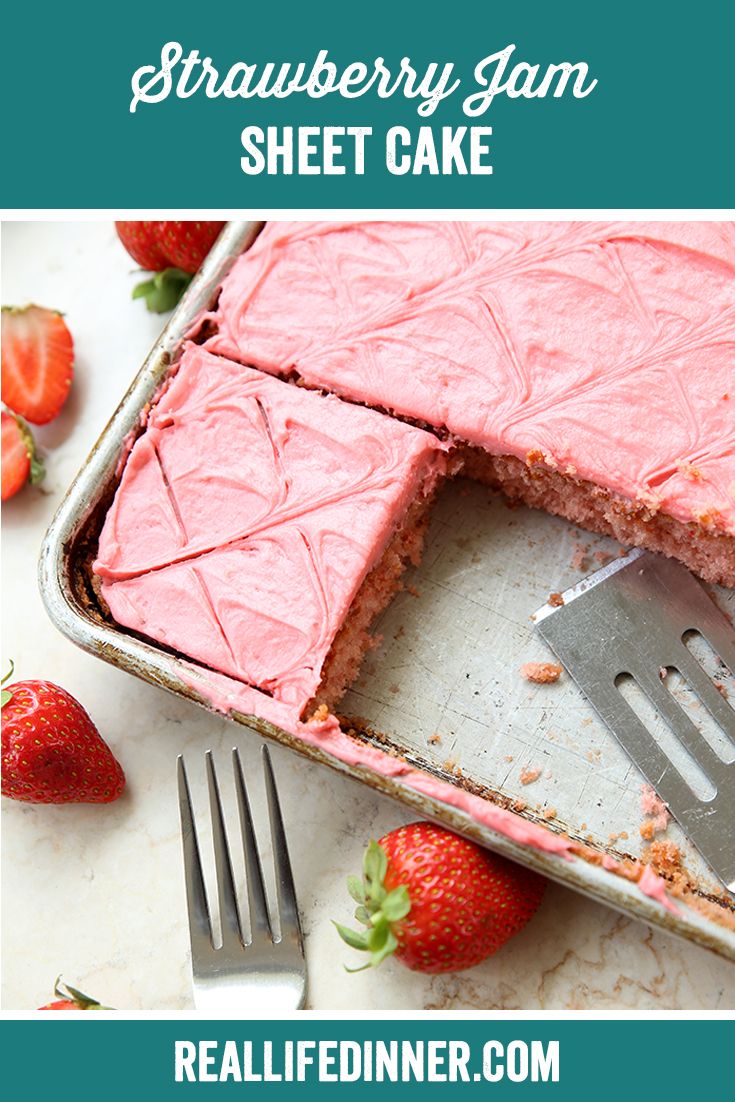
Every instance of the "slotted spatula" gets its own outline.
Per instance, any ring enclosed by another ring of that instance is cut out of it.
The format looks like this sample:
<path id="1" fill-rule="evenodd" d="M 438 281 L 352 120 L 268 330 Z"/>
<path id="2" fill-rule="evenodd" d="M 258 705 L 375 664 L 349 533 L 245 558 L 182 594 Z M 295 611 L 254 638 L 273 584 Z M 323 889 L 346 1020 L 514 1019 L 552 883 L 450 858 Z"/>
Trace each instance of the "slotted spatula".
<path id="1" fill-rule="evenodd" d="M 535 615 L 537 629 L 656 792 L 730 892 L 735 893 L 735 712 L 683 641 L 690 631 L 700 633 L 729 671 L 735 675 L 735 629 L 688 570 L 668 558 L 636 550 L 602 568 L 562 594 L 564 604 L 543 606 Z M 710 798 L 697 795 L 679 770 L 661 744 L 620 690 L 621 680 L 632 679 L 710 784 Z M 715 749 L 666 684 L 666 673 L 676 669 L 727 738 Z"/>

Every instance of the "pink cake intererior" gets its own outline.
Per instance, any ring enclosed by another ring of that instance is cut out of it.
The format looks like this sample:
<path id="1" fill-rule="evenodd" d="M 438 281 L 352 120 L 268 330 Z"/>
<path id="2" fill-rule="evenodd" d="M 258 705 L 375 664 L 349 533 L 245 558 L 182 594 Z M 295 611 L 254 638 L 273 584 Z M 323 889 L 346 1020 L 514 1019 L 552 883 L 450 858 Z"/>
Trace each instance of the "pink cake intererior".
<path id="1" fill-rule="evenodd" d="M 146 430 L 133 446 L 100 539 L 94 570 L 101 582 L 101 595 L 115 621 L 287 706 L 292 724 L 299 721 L 310 703 L 332 706 L 355 674 L 367 642 L 366 627 L 394 593 L 405 561 L 417 557 L 422 525 L 417 510 L 427 502 L 446 467 L 443 445 L 432 435 L 375 412 L 297 387 L 188 345 L 175 376 L 150 413 Z M 351 638 L 343 629 L 349 610 L 357 606 Z M 331 661 L 328 695 L 318 695 Z"/>
<path id="2" fill-rule="evenodd" d="M 207 347 L 223 356 L 389 411 L 423 425 L 446 430 L 466 447 L 466 471 L 514 496 L 631 543 L 676 556 L 705 578 L 735 586 L 735 228 L 732 223 L 677 222 L 487 223 L 436 222 L 294 223 L 269 223 L 225 279 Z"/>

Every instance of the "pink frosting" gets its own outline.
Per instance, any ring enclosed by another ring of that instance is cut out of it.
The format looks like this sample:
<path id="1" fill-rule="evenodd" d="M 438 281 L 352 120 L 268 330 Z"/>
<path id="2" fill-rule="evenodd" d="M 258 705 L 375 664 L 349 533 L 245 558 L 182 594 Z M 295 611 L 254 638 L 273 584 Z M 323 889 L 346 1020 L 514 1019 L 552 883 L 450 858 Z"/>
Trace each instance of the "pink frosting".
<path id="1" fill-rule="evenodd" d="M 567 838 L 499 807 L 489 801 L 414 768 L 403 760 L 349 736 L 340 727 L 335 717 L 329 714 L 324 720 L 302 723 L 293 707 L 271 699 L 254 689 L 237 683 L 222 675 L 188 666 L 180 674 L 189 686 L 200 694 L 211 706 L 225 714 L 233 711 L 263 719 L 315 746 L 346 764 L 366 767 L 381 775 L 395 778 L 408 787 L 423 794 L 437 799 L 466 813 L 476 821 L 504 835 L 518 844 L 526 845 L 571 859 L 572 842 Z"/>
<path id="2" fill-rule="evenodd" d="M 207 343 L 214 351 L 275 373 L 295 370 L 307 382 L 439 427 L 493 452 L 522 457 L 538 452 L 548 464 L 676 517 L 735 533 L 735 228 L 732 223 L 460 223 L 279 223 L 270 223 L 225 280 L 215 320 L 219 332 Z"/>
<path id="3" fill-rule="evenodd" d="M 316 394 L 214 356 L 191 344 L 186 348 L 176 377 L 152 410 L 146 431 L 134 444 L 102 532 L 95 572 L 102 578 L 102 594 L 117 621 L 234 678 L 258 687 L 278 700 L 303 708 L 318 687 L 324 659 L 362 581 L 381 553 L 411 500 L 430 488 L 445 464 L 442 445 L 430 434 L 333 397 Z"/>
<path id="4" fill-rule="evenodd" d="M 517 843 L 571 860 L 574 844 L 569 838 L 499 807 L 489 801 L 413 767 L 403 760 L 345 734 L 332 714 L 322 720 L 302 723 L 293 708 L 269 698 L 252 688 L 237 683 L 222 675 L 185 664 L 179 671 L 185 683 L 215 708 L 226 715 L 232 711 L 266 720 L 349 765 L 365 767 L 381 775 L 393 778 L 409 788 L 464 812 L 477 822 Z M 674 914 L 680 915 L 681 911 L 668 896 L 665 880 L 646 865 L 636 884 L 640 891 Z M 624 875 L 623 865 L 605 853 L 602 859 L 602 868 L 617 875 Z"/>
<path id="5" fill-rule="evenodd" d="M 646 865 L 637 883 L 640 891 L 647 896 L 655 900 L 672 913 L 676 915 L 681 915 L 681 910 L 670 898 L 667 893 L 665 880 L 653 871 L 651 867 Z"/>

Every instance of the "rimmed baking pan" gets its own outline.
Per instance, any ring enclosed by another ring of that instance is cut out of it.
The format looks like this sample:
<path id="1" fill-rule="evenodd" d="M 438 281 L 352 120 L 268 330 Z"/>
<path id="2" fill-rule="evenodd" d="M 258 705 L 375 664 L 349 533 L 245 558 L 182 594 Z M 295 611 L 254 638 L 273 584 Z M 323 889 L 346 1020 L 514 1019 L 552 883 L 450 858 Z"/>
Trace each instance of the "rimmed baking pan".
<path id="1" fill-rule="evenodd" d="M 377 625 L 382 640 L 341 705 L 353 738 L 399 756 L 427 775 L 569 838 L 585 849 L 587 857 L 566 858 L 520 844 L 453 806 L 361 765 L 349 765 L 319 747 L 251 716 L 231 712 L 229 718 L 412 807 L 419 816 L 431 818 L 608 905 L 735 959 L 735 931 L 727 924 L 734 911 L 691 846 L 673 824 L 665 836 L 681 859 L 676 878 L 689 886 L 693 907 L 676 899 L 676 914 L 634 884 L 599 867 L 604 856 L 618 861 L 641 855 L 641 779 L 568 678 L 552 686 L 530 686 L 518 672 L 524 661 L 548 657 L 534 636 L 530 615 L 553 592 L 579 581 L 580 569 L 620 550 L 612 541 L 583 532 L 560 519 L 525 508 L 511 508 L 480 485 L 459 480 L 449 484 L 437 501 L 422 563 Z M 211 706 L 192 689 L 182 658 L 113 624 L 100 606 L 90 580 L 89 566 L 129 443 L 142 428 L 146 410 L 176 359 L 183 340 L 215 300 L 222 280 L 235 258 L 255 240 L 261 223 L 229 223 L 140 370 L 65 497 L 45 537 L 38 568 L 45 607 L 56 626 L 78 646 L 131 673 L 207 708 Z M 717 599 L 731 615 L 735 610 L 735 593 L 719 589 Z"/>

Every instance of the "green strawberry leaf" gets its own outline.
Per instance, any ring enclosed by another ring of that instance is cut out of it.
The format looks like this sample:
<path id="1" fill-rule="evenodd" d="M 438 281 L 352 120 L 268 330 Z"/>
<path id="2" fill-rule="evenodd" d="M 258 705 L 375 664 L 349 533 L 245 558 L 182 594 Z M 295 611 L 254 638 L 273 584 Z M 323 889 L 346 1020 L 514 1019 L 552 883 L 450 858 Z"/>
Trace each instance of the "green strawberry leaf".
<path id="1" fill-rule="evenodd" d="M 59 975 L 56 980 L 54 988 L 54 992 L 57 997 L 61 999 L 68 999 L 76 1004 L 82 1010 L 109 1010 L 113 1008 L 103 1006 L 95 999 L 66 983 L 61 984 L 61 975 Z"/>
<path id="2" fill-rule="evenodd" d="M 381 846 L 376 841 L 371 840 L 367 848 L 364 859 L 364 873 L 370 882 L 375 882 L 382 883 L 387 869 L 387 856 Z"/>
<path id="3" fill-rule="evenodd" d="M 55 993 L 62 998 L 70 998 L 84 1008 L 87 1009 L 100 1006 L 98 1001 L 89 996 L 68 984 L 59 985 L 59 981 L 57 981 L 56 989 Z"/>
<path id="4" fill-rule="evenodd" d="M 349 877 L 347 883 L 350 894 L 358 904 L 354 914 L 356 920 L 368 928 L 365 932 L 354 931 L 334 922 L 335 927 L 343 940 L 351 947 L 369 954 L 369 963 L 353 968 L 345 968 L 349 972 L 358 972 L 378 965 L 398 948 L 399 943 L 391 925 L 409 914 L 411 903 L 407 885 L 401 885 L 388 893 L 384 881 L 388 868 L 388 857 L 382 846 L 372 839 L 367 846 L 363 861 L 363 881 L 354 876 Z"/>
<path id="5" fill-rule="evenodd" d="M 354 931 L 334 921 L 334 925 L 343 941 L 351 947 L 360 950 L 368 950 L 368 935 L 364 933 Z"/>
<path id="6" fill-rule="evenodd" d="M 376 841 L 371 840 L 366 850 L 363 865 L 364 876 L 369 904 L 374 904 L 374 909 L 378 909 L 386 893 L 383 882 L 387 869 L 387 855 L 380 845 Z"/>
<path id="7" fill-rule="evenodd" d="M 387 936 L 382 944 L 379 948 L 371 950 L 370 965 L 375 968 L 380 965 L 384 959 L 393 954 L 398 945 L 395 935 L 388 928 Z"/>
<path id="8" fill-rule="evenodd" d="M 381 909 L 382 913 L 389 922 L 396 922 L 405 917 L 409 912 L 411 908 L 411 903 L 407 885 L 401 885 L 386 895 L 381 905 Z"/>
<path id="9" fill-rule="evenodd" d="M 347 878 L 347 885 L 350 896 L 358 903 L 363 904 L 365 901 L 365 893 L 364 886 L 359 877 L 352 875 Z"/>
<path id="10" fill-rule="evenodd" d="M 179 268 L 168 268 L 160 272 L 155 273 L 151 278 L 136 285 L 132 293 L 133 299 L 144 298 L 149 312 L 162 313 L 172 310 L 178 303 L 193 277 Z"/>

